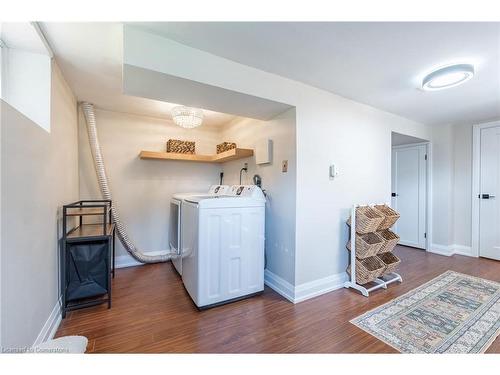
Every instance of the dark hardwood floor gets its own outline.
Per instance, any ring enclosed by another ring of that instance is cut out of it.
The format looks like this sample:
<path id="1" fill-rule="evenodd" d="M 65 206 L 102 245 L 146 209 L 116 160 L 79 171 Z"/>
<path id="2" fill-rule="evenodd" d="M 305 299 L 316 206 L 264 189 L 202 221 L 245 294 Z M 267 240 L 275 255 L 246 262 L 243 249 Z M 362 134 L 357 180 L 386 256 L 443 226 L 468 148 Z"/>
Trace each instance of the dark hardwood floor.
<path id="1" fill-rule="evenodd" d="M 71 335 L 83 335 L 89 338 L 88 352 L 223 353 L 284 353 L 395 353 L 394 349 L 350 323 L 351 319 L 417 287 L 447 270 L 452 270 L 500 282 L 500 262 L 485 259 L 460 256 L 446 257 L 427 253 L 421 250 L 398 246 L 395 252 L 402 260 L 400 272 L 404 280 L 403 284 L 393 284 L 386 290 L 378 290 L 367 299 L 353 290 L 341 289 L 294 305 L 267 287 L 262 295 L 227 305 L 200 312 L 195 307 L 170 263 L 119 269 L 113 282 L 113 307 L 109 310 L 103 305 L 69 313 L 60 326 L 56 336 Z M 500 353 L 500 336 L 490 347 L 487 352 Z"/>

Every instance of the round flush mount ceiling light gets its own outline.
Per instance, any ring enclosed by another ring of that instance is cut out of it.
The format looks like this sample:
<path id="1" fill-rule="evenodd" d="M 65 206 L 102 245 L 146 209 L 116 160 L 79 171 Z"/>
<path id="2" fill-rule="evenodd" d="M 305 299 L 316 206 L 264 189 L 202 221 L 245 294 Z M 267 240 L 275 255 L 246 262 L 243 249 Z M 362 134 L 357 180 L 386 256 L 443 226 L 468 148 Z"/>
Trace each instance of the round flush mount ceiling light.
<path id="1" fill-rule="evenodd" d="M 189 129 L 197 127 L 201 125 L 203 121 L 203 111 L 200 109 L 190 107 L 182 106 L 176 106 L 171 109 L 172 118 L 175 123 L 181 127 Z"/>
<path id="2" fill-rule="evenodd" d="M 439 90 L 453 87 L 462 84 L 471 79 L 474 75 L 474 66 L 470 64 L 456 64 L 440 68 L 425 76 L 422 81 L 422 89 L 428 91 Z"/>

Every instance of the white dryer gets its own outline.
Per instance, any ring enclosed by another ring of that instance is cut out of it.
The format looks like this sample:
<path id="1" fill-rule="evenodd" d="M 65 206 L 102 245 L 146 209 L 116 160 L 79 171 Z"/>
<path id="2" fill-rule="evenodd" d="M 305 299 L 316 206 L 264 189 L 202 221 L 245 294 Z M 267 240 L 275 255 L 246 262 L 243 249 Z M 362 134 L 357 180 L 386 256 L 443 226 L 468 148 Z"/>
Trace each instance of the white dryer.
<path id="1" fill-rule="evenodd" d="M 172 259 L 172 263 L 179 274 L 182 275 L 182 265 L 181 248 L 182 250 L 181 241 L 181 227 L 182 207 L 182 203 L 186 198 L 196 196 L 209 196 L 226 194 L 230 188 L 228 185 L 212 185 L 207 193 L 203 192 L 193 193 L 177 193 L 172 196 L 170 203 L 169 237 L 169 243 L 170 249 L 178 254 L 179 256 Z"/>
<path id="2" fill-rule="evenodd" d="M 262 292 L 264 288 L 264 252 L 265 230 L 265 198 L 260 188 L 254 185 L 234 185 L 226 195 L 218 196 L 194 196 L 185 198 L 182 204 L 182 213 L 181 222 L 183 262 L 182 278 L 186 289 L 197 307 L 201 309 L 229 302 Z"/>

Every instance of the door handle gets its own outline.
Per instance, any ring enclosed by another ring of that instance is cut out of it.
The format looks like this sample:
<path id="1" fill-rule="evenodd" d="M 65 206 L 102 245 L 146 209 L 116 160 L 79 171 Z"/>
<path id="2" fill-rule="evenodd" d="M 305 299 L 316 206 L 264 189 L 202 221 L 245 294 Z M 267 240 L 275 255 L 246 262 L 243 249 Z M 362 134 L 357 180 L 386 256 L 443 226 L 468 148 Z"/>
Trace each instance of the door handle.
<path id="1" fill-rule="evenodd" d="M 496 196 L 495 195 L 487 194 L 480 194 L 478 197 L 481 199 L 494 199 Z"/>

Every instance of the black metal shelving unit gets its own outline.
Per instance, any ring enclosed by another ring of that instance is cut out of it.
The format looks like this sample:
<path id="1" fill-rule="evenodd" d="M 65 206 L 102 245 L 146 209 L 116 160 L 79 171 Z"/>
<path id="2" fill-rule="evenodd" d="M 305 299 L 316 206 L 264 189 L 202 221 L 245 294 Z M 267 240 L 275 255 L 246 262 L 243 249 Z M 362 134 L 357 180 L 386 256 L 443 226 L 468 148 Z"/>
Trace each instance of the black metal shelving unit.
<path id="1" fill-rule="evenodd" d="M 76 202 L 63 206 L 63 233 L 60 262 L 61 271 L 62 311 L 62 318 L 65 318 L 67 312 L 108 302 L 108 308 L 111 308 L 111 279 L 115 274 L 115 225 L 112 218 L 112 200 L 81 200 Z M 101 217 L 101 223 L 84 223 L 84 217 Z M 77 218 L 77 225 L 69 229 L 69 218 Z"/>

